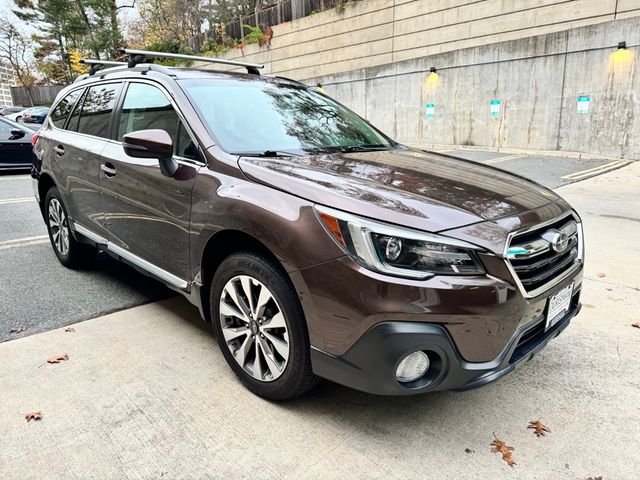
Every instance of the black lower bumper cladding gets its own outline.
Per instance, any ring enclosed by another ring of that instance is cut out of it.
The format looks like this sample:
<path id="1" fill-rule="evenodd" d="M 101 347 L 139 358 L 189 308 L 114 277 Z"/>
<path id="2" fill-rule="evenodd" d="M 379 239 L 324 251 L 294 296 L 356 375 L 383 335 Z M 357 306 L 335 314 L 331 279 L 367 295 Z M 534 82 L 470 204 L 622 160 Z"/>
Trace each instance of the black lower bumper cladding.
<path id="1" fill-rule="evenodd" d="M 466 390 L 479 387 L 498 379 L 514 370 L 517 365 L 528 360 L 562 332 L 582 307 L 576 302 L 563 319 L 547 331 L 540 327 L 543 317 L 518 330 L 500 356 L 491 362 L 477 363 L 468 362 L 461 358 L 445 328 L 437 324 L 394 321 L 383 322 L 370 329 L 347 353 L 340 357 L 333 356 L 314 348 L 310 349 L 314 373 L 323 378 L 369 393 L 383 395 L 409 395 L 438 390 Z M 424 377 L 409 383 L 399 383 L 395 377 L 396 368 L 405 355 L 420 350 L 428 354 L 431 365 Z"/>

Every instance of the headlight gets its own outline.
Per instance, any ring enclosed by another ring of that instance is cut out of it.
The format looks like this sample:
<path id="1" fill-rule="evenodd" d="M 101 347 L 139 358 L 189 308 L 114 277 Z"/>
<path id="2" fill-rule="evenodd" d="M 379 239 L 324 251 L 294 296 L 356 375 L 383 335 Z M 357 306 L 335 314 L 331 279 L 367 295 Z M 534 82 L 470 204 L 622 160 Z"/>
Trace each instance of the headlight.
<path id="1" fill-rule="evenodd" d="M 480 248 L 456 239 L 394 226 L 366 219 L 322 206 L 315 206 L 315 212 L 329 234 L 345 252 L 361 265 L 372 270 L 391 275 L 419 279 L 424 279 L 434 275 L 477 275 L 485 273 L 474 252 Z"/>

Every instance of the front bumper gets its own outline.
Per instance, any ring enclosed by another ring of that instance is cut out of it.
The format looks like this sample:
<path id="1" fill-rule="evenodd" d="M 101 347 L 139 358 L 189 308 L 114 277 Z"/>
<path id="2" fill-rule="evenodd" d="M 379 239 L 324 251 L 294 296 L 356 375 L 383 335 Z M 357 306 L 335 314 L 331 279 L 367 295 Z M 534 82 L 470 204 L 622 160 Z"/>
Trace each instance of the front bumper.
<path id="1" fill-rule="evenodd" d="M 517 365 L 530 359 L 568 326 L 571 320 L 581 309 L 579 289 L 573 295 L 570 309 L 562 320 L 548 330 L 544 331 L 545 319 L 544 315 L 518 329 L 500 355 L 492 361 L 479 363 L 465 361 L 458 353 L 451 338 L 444 327 L 435 324 L 395 321 L 388 321 L 377 324 L 364 335 L 342 356 L 334 356 L 312 347 L 311 354 L 313 372 L 321 377 L 368 393 L 384 395 L 408 395 L 440 390 L 465 390 L 479 387 L 498 379 L 514 370 Z M 425 376 L 413 382 L 402 384 L 395 379 L 396 368 L 404 356 L 419 350 L 424 351 L 429 356 L 431 365 Z"/>

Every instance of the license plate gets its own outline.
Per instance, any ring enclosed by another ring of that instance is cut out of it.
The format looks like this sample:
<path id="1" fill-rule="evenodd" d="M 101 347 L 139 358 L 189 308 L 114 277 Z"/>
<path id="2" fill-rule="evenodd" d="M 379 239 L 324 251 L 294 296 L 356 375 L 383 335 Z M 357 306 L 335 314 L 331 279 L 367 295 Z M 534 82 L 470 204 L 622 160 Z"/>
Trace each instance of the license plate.
<path id="1" fill-rule="evenodd" d="M 553 296 L 549 298 L 549 303 L 547 311 L 546 324 L 546 329 L 553 327 L 559 320 L 563 318 L 568 311 L 570 307 L 574 284 L 573 283 L 558 292 Z"/>

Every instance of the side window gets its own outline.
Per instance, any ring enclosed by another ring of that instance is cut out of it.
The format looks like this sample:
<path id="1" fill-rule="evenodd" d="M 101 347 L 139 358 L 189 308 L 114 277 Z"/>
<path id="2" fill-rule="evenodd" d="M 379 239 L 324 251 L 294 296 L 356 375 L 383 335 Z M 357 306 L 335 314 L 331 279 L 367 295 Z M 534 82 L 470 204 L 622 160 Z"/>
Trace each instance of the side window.
<path id="1" fill-rule="evenodd" d="M 179 124 L 178 131 L 178 139 L 174 149 L 174 153 L 179 156 L 185 158 L 194 160 L 197 159 L 197 149 L 195 144 L 191 137 L 182 123 Z"/>
<path id="2" fill-rule="evenodd" d="M 49 117 L 53 124 L 58 128 L 63 128 L 66 120 L 69 114 L 73 108 L 76 102 L 80 96 L 83 90 L 81 88 L 70 93 L 60 101 L 51 113 Z"/>
<path id="3" fill-rule="evenodd" d="M 5 140 L 9 140 L 11 133 L 12 128 L 11 125 L 3 122 L 0 122 L 0 140 L 4 141 Z"/>
<path id="4" fill-rule="evenodd" d="M 90 87 L 85 97 L 83 102 L 77 129 L 78 132 L 105 138 L 109 138 L 109 123 L 121 84 L 107 84 Z"/>
<path id="5" fill-rule="evenodd" d="M 118 131 L 118 139 L 121 140 L 124 135 L 133 131 L 149 129 L 158 129 L 165 130 L 171 137 L 174 148 L 174 154 L 192 159 L 196 159 L 196 147 L 180 120 L 179 116 L 164 93 L 159 89 L 151 85 L 140 83 L 131 83 L 128 87 L 122 109 Z"/>

